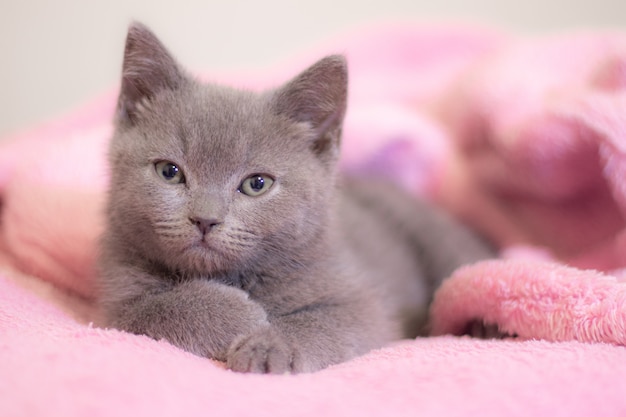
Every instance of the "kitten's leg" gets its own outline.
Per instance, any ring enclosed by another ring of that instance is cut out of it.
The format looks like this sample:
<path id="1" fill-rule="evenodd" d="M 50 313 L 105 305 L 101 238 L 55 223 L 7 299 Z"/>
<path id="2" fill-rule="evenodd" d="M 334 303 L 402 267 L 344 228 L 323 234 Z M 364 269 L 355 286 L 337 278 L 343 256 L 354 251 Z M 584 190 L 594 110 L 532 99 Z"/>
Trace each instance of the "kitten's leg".
<path id="1" fill-rule="evenodd" d="M 226 351 L 236 337 L 252 333 L 261 326 L 267 325 L 266 313 L 259 304 L 249 299 L 246 293 L 238 289 L 206 280 L 195 279 L 179 283 L 156 291 L 152 288 L 148 288 L 139 295 L 111 301 L 110 298 L 104 305 L 104 324 L 136 334 L 143 334 L 158 340 L 163 339 L 191 353 L 220 360 L 226 360 Z M 133 288 L 137 291 L 137 279 Z"/>
<path id="2" fill-rule="evenodd" d="M 382 315 L 370 314 L 361 306 L 353 304 L 313 305 L 287 315 L 270 319 L 271 324 L 259 328 L 251 334 L 237 338 L 228 352 L 227 365 L 230 369 L 241 372 L 272 373 L 287 373 L 310 372 L 322 369 L 330 365 L 343 362 L 380 346 L 390 340 L 389 329 L 394 325 L 384 322 Z"/>
<path id="3" fill-rule="evenodd" d="M 481 320 L 477 319 L 472 321 L 468 323 L 462 335 L 468 335 L 475 338 L 484 339 L 497 339 L 516 338 L 519 337 L 515 334 L 511 334 L 501 331 L 498 325 L 496 324 L 487 323 Z"/>

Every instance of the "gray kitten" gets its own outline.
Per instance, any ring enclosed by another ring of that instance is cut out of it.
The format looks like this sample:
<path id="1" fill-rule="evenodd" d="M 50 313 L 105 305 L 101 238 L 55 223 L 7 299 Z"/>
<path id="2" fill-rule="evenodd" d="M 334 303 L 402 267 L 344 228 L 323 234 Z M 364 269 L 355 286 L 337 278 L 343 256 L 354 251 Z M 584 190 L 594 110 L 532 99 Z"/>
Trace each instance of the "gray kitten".
<path id="1" fill-rule="evenodd" d="M 375 181 L 340 178 L 336 173 L 347 94 L 347 68 L 343 56 L 327 56 L 278 89 L 257 93 L 197 82 L 182 69 L 155 36 L 143 26 L 135 24 L 128 29 L 115 133 L 110 148 L 111 185 L 107 213 L 107 229 L 102 239 L 100 297 L 104 325 L 167 341 L 195 354 L 224 361 L 231 370 L 246 372 L 311 372 L 341 362 L 397 339 L 416 336 L 423 325 L 428 303 L 437 284 L 460 265 L 492 256 L 488 249 L 463 228 L 392 187 Z"/>

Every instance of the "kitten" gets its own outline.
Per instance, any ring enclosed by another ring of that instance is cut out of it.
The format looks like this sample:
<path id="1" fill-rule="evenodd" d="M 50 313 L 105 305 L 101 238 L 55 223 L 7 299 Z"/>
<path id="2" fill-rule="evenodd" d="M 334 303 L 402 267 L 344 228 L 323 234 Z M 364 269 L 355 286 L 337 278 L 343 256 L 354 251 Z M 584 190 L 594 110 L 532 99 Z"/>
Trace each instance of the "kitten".
<path id="1" fill-rule="evenodd" d="M 100 297 L 104 325 L 165 340 L 195 354 L 224 361 L 234 371 L 272 373 L 314 371 L 349 359 L 396 339 L 416 336 L 423 323 L 429 300 L 438 283 L 462 264 L 492 256 L 489 250 L 462 227 L 390 186 L 375 181 L 340 178 L 336 173 L 347 94 L 347 66 L 343 56 L 327 56 L 278 89 L 259 93 L 200 83 L 188 75 L 148 29 L 135 23 L 129 28 L 124 58 L 122 83 L 110 152 L 111 183 L 107 212 L 107 229 L 102 238 Z"/>

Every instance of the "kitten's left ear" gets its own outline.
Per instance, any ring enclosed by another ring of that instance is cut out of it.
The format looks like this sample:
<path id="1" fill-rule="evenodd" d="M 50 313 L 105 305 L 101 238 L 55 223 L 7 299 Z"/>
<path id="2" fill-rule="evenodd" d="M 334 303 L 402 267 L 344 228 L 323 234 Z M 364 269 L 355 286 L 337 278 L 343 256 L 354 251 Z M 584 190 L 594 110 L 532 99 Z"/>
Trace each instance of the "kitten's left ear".
<path id="1" fill-rule="evenodd" d="M 280 114 L 285 115 L 295 121 L 308 123 L 315 132 L 315 139 L 311 145 L 313 151 L 321 158 L 335 160 L 338 156 L 341 137 L 341 128 L 347 105 L 348 72 L 345 58 L 340 55 L 332 55 L 322 59 L 296 77 L 276 92 L 274 98 L 274 108 Z"/>

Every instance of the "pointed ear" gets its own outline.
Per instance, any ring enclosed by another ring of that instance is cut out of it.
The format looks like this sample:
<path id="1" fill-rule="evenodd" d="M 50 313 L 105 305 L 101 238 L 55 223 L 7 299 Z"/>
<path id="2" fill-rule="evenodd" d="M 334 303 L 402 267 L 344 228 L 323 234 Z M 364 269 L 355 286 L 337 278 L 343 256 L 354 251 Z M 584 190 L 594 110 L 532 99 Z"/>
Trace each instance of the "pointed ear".
<path id="1" fill-rule="evenodd" d="M 149 29 L 141 24 L 134 22 L 129 28 L 127 36 L 124 55 L 121 88 L 118 103 L 118 120 L 122 123 L 134 124 L 142 104 L 147 102 L 159 92 L 165 89 L 177 89 L 184 80 L 184 75 L 174 59 L 163 45 Z"/>
<path id="2" fill-rule="evenodd" d="M 346 109 L 348 78 L 346 59 L 339 55 L 334 55 L 323 58 L 293 79 L 275 93 L 273 106 L 277 112 L 290 118 L 294 121 L 308 123 L 315 133 L 315 139 L 311 145 L 314 152 L 321 157 L 334 159 L 338 156 L 341 137 L 341 128 Z"/>

